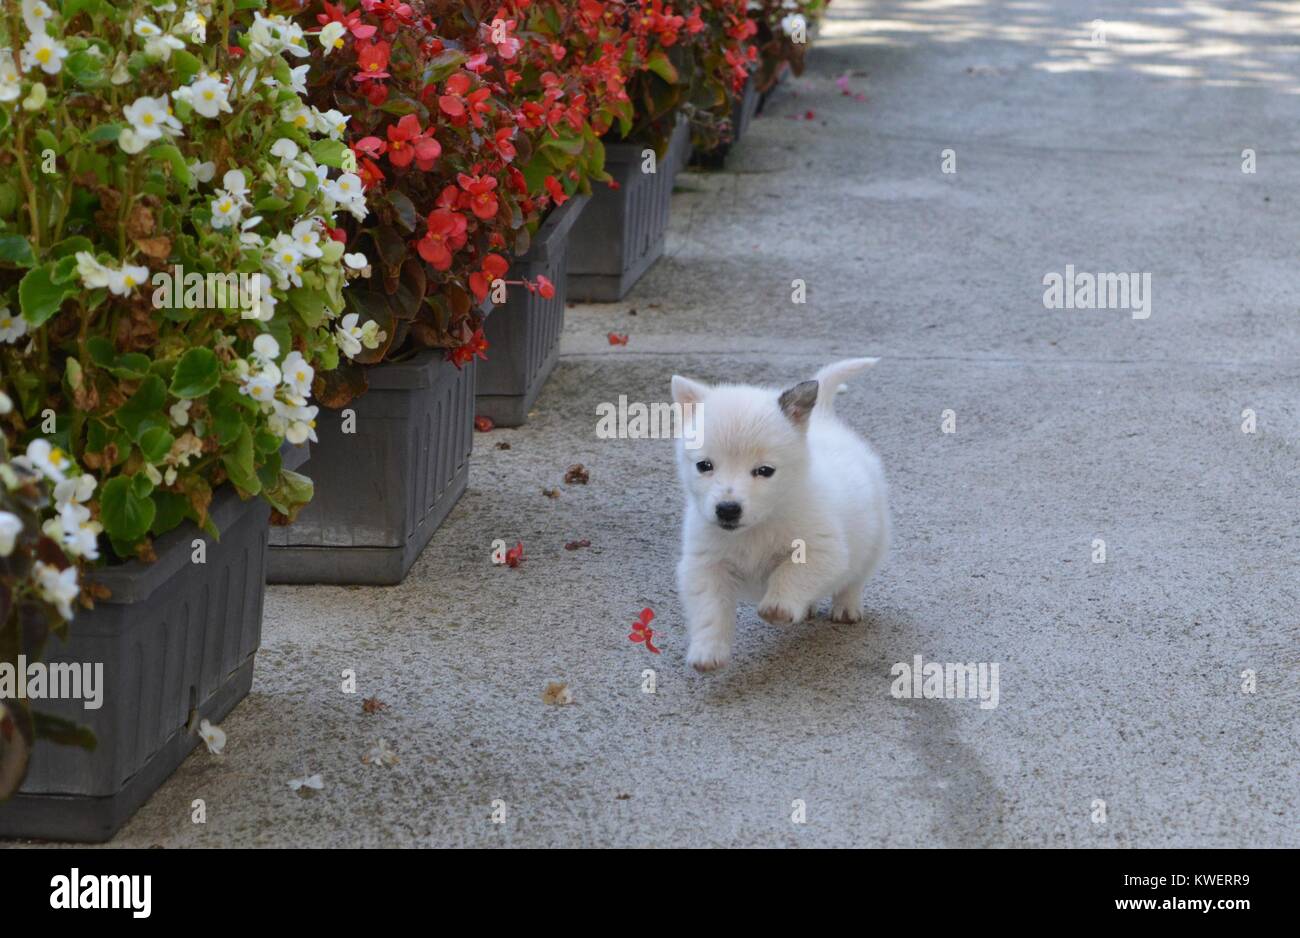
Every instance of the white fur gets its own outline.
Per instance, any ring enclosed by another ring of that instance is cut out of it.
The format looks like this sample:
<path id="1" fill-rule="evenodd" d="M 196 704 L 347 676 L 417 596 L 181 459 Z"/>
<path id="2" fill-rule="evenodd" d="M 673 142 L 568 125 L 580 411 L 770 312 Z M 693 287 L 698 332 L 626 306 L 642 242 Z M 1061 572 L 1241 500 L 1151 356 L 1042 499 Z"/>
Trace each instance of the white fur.
<path id="1" fill-rule="evenodd" d="M 779 389 L 734 385 L 709 386 L 675 375 L 672 380 L 674 402 L 699 405 L 700 448 L 687 449 L 679 439 L 676 458 L 687 498 L 683 524 L 683 551 L 676 575 L 689 634 L 688 663 L 705 672 L 729 662 L 738 601 L 758 602 L 758 615 L 772 624 L 794 623 L 816 615 L 819 600 L 831 595 L 833 620 L 854 623 L 862 618 L 862 590 L 887 551 L 890 533 L 886 483 L 879 459 L 866 442 L 834 414 L 834 396 L 845 378 L 875 363 L 876 359 L 852 359 L 825 367 L 817 374 L 818 392 L 811 414 L 782 412 Z M 716 504 L 729 501 L 741 503 L 739 528 L 726 530 L 718 523 Z M 753 470 L 766 464 L 776 470 L 770 478 L 754 477 Z M 794 563 L 798 541 L 804 542 L 805 563 Z M 696 464 L 708 460 L 713 470 L 701 474 Z"/>

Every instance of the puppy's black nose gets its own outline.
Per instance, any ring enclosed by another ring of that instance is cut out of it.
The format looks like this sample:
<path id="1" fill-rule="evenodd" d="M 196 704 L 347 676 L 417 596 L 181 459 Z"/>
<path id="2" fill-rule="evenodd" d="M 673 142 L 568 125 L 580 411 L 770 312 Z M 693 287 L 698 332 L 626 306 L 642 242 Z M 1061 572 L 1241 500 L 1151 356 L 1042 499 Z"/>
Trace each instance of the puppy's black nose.
<path id="1" fill-rule="evenodd" d="M 733 524 L 739 521 L 743 509 L 739 503 L 733 501 L 719 502 L 715 509 L 716 515 L 719 521 L 725 524 Z"/>

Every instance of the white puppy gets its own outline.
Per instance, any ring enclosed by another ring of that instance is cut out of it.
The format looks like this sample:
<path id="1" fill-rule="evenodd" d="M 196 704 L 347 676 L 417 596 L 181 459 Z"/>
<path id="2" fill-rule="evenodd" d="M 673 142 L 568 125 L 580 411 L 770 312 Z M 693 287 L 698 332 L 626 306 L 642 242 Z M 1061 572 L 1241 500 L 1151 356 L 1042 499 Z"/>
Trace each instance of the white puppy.
<path id="1" fill-rule="evenodd" d="M 683 554 L 676 573 L 689 635 L 688 662 L 702 672 L 725 665 L 730 658 L 738 600 L 758 602 L 758 615 L 772 624 L 791 624 L 816 615 L 818 601 L 830 594 L 833 621 L 854 623 L 862 618 L 862 590 L 887 551 L 890 533 L 886 483 L 880 461 L 868 444 L 834 414 L 833 399 L 843 380 L 877 361 L 864 357 L 829 365 L 811 379 L 786 390 L 735 385 L 710 386 L 675 375 L 671 381 L 675 403 L 696 406 L 697 449 L 677 440 L 677 460 L 687 499 L 683 528 Z"/>

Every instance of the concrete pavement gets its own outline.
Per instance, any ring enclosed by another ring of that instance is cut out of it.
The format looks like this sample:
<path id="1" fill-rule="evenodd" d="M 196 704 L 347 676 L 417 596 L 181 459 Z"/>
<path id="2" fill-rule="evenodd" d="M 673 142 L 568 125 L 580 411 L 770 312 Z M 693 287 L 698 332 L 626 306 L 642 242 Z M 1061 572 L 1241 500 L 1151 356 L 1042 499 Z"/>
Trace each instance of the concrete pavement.
<path id="1" fill-rule="evenodd" d="M 1297 835 L 1297 442 L 1300 438 L 1300 134 L 1300 18 L 1269 4 L 1006 3 L 835 0 L 804 75 L 781 88 L 721 173 L 684 175 L 674 198 L 668 253 L 624 303 L 572 308 L 559 366 L 526 428 L 477 436 L 468 493 L 400 588 L 271 587 L 253 694 L 226 720 L 227 754 L 195 753 L 116 838 L 116 845 L 215 846 L 1294 846 Z M 892 481 L 896 549 L 868 590 L 866 622 L 772 628 L 743 608 L 733 664 L 712 676 L 691 672 L 673 579 L 680 502 L 668 442 L 595 439 L 597 403 L 666 400 L 669 376 L 793 384 L 836 357 L 882 356 L 836 408 L 875 443 Z M 1069 264 L 1079 271 L 1151 273 L 1151 318 L 1120 310 L 1044 309 L 1042 277 Z M 891 664 L 925 661 L 999 663 L 1000 705 L 891 697 Z M 627 640 L 641 607 L 653 607 L 661 656 Z M 526 562 L 516 570 L 489 564 L 492 540 L 524 541 Z M 360 762 L 382 736 L 401 758 L 391 769 Z M 548 707 L 540 698 L 549 681 L 567 681 L 575 703 Z M 303 798 L 286 781 L 318 771 L 326 788 Z M 579 461 L 591 471 L 588 486 L 564 485 L 564 468 Z M 359 694 L 340 692 L 342 670 L 356 670 Z M 192 799 L 206 800 L 207 824 L 190 823 Z M 808 303 L 791 303 L 791 280 L 807 282 Z M 656 693 L 642 693 L 644 668 L 656 670 Z M 1255 151 L 1256 173 L 1242 173 L 1243 149 Z M 1256 433 L 1242 433 L 1243 410 L 1256 412 Z M 1242 693 L 1244 670 L 1256 672 L 1257 692 Z M 1106 563 L 1093 563 L 1095 538 L 1106 541 Z M 495 799 L 505 803 L 505 824 L 490 822 Z M 942 172 L 943 150 L 953 150 L 956 173 Z M 364 715 L 370 695 L 390 708 Z"/>

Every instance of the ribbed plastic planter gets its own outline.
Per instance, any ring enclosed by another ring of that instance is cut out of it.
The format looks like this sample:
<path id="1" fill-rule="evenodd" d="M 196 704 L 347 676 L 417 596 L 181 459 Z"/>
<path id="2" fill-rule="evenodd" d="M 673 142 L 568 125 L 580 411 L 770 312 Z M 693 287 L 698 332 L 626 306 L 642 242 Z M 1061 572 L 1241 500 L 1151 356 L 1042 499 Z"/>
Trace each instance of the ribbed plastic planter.
<path id="1" fill-rule="evenodd" d="M 732 133 L 731 140 L 709 151 L 695 151 L 692 156 L 691 164 L 713 169 L 721 168 L 734 145 L 744 137 L 753 118 L 759 108 L 761 97 L 754 77 L 752 73 L 747 80 L 741 95 L 736 100 L 732 114 Z"/>
<path id="2" fill-rule="evenodd" d="M 188 522 L 155 541 L 157 561 L 148 565 L 133 561 L 89 575 L 113 594 L 90 611 L 79 611 L 70 625 L 68 642 L 50 638 L 45 663 L 103 665 L 102 707 L 89 711 L 82 700 L 33 701 L 41 710 L 88 726 L 98 738 L 95 750 L 37 742 L 19 793 L 0 805 L 0 836 L 100 842 L 108 840 L 171 774 L 200 741 L 193 731 L 203 718 L 218 724 L 249 691 L 261 635 L 270 508 L 260 498 L 244 502 L 228 487 L 217 491 L 209 510 L 221 538 L 214 541 Z M 205 540 L 204 563 L 194 563 L 194 538 Z"/>
<path id="3" fill-rule="evenodd" d="M 669 220 L 669 206 L 674 180 L 690 144 L 689 129 L 683 117 L 679 119 L 663 159 L 657 162 L 656 173 L 642 173 L 642 145 L 627 142 L 606 145 L 606 169 L 619 185 L 618 190 L 597 184 L 590 203 L 570 233 L 567 283 L 569 300 L 614 301 L 621 299 L 662 254 Z"/>
<path id="4" fill-rule="evenodd" d="M 442 350 L 423 350 L 408 362 L 390 362 L 368 369 L 369 390 L 340 411 L 322 409 L 317 420 L 317 441 L 304 472 L 314 481 L 315 495 L 292 525 L 272 527 L 268 580 L 273 583 L 313 583 L 389 585 L 400 583 L 430 538 L 464 491 L 472 442 L 475 389 L 475 364 L 458 369 L 445 360 Z"/>
<path id="5" fill-rule="evenodd" d="M 507 278 L 512 281 L 546 276 L 555 286 L 555 294 L 548 299 L 517 284 L 510 286 L 507 302 L 491 310 L 483 327 L 488 344 L 488 360 L 477 362 L 475 414 L 491 418 L 496 425 L 510 427 L 522 425 L 556 362 L 564 322 L 569 234 L 591 197 L 578 194 L 553 211 L 539 229 L 528 252 L 514 261 Z"/>

